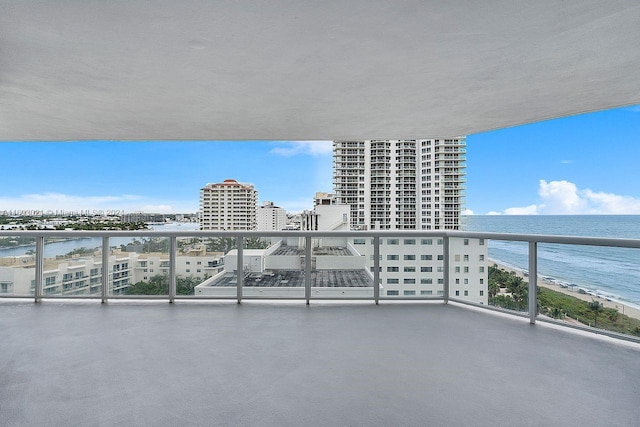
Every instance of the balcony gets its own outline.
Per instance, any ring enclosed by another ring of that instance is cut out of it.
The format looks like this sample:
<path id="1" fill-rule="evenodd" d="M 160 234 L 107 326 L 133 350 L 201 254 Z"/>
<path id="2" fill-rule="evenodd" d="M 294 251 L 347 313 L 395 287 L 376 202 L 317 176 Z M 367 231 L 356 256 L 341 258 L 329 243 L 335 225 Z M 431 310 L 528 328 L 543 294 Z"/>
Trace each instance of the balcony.
<path id="1" fill-rule="evenodd" d="M 393 231 L 353 232 L 91 232 L 63 233 L 102 238 L 102 251 L 98 254 L 104 266 L 127 257 L 113 257 L 110 241 L 124 237 L 155 238 L 162 256 L 147 255 L 148 267 L 157 266 L 166 256 L 170 271 L 166 295 L 121 295 L 110 291 L 108 279 L 102 279 L 98 293 L 75 296 L 42 292 L 45 247 L 61 232 L 3 232 L 0 236 L 27 236 L 36 240 L 36 270 L 33 294 L 0 298 L 2 389 L 3 422 L 9 425 L 92 425 L 97 424 L 192 425 L 229 424 L 244 425 L 316 425 L 424 425 L 425 420 L 442 425 L 632 425 L 640 416 L 637 400 L 637 379 L 640 375 L 640 345 L 633 337 L 550 319 L 531 305 L 517 312 L 468 301 L 454 279 L 465 275 L 463 254 L 470 245 L 478 249 L 489 239 L 525 242 L 529 251 L 529 295 L 536 295 L 538 243 L 597 245 L 640 249 L 640 241 L 459 232 Z M 223 263 L 244 271 L 243 260 L 253 253 L 243 245 L 254 237 L 301 239 L 301 249 L 280 246 L 272 255 L 296 259 L 300 282 L 293 297 L 281 292 L 264 301 L 251 274 L 236 276 L 232 296 L 176 295 L 175 275 L 182 239 L 222 237 L 236 242 Z M 344 269 L 332 263 L 359 260 L 371 267 L 372 278 L 359 296 L 316 295 L 322 255 L 331 257 L 331 269 Z M 374 255 L 393 252 L 404 244 L 406 252 L 399 265 L 416 264 L 416 277 L 443 277 L 416 287 L 434 292 L 411 294 L 401 290 L 409 285 L 379 283 L 396 261 Z M 316 239 L 350 239 L 350 246 L 320 250 L 311 243 Z M 38 305 L 23 299 L 26 295 L 43 302 Z"/>

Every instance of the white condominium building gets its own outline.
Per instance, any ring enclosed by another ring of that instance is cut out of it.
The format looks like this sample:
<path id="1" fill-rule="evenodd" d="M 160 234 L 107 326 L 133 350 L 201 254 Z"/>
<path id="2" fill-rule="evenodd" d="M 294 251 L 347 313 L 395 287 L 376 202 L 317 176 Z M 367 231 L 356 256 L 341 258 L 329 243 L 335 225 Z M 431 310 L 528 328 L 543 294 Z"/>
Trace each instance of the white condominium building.
<path id="1" fill-rule="evenodd" d="M 388 229 L 455 230 L 460 228 L 460 216 L 464 197 L 466 138 L 462 137 L 443 139 L 340 141 L 333 141 L 333 169 L 334 189 L 339 203 L 350 204 L 352 227 L 356 229 Z"/>
<path id="2" fill-rule="evenodd" d="M 275 206 L 273 202 L 266 201 L 262 206 L 258 207 L 256 215 L 257 221 L 257 231 L 279 231 L 285 228 L 287 221 L 287 217 L 286 210 L 277 206 Z"/>
<path id="3" fill-rule="evenodd" d="M 200 190 L 200 208 L 199 217 L 201 230 L 256 230 L 257 224 L 256 214 L 257 192 L 252 184 L 243 184 L 231 179 L 227 179 L 222 183 L 208 184 Z"/>

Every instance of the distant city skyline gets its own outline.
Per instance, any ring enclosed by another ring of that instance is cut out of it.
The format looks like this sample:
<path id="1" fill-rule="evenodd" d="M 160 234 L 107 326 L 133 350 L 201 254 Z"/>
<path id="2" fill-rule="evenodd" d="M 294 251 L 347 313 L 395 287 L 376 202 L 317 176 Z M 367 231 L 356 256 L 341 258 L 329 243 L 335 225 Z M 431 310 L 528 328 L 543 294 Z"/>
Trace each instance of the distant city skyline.
<path id="1" fill-rule="evenodd" d="M 71 142 L 2 142 L 0 148 L 4 167 L 0 169 L 0 210 L 107 211 L 174 213 L 194 213 L 198 211 L 199 190 L 207 184 L 229 179 L 254 184 L 259 193 L 259 202 L 272 201 L 291 212 L 312 208 L 315 191 L 332 192 L 332 141 L 269 141 L 161 142 L 75 141 Z M 551 120 L 467 136 L 467 171 L 466 210 L 474 214 L 640 214 L 640 167 L 640 105 Z"/>

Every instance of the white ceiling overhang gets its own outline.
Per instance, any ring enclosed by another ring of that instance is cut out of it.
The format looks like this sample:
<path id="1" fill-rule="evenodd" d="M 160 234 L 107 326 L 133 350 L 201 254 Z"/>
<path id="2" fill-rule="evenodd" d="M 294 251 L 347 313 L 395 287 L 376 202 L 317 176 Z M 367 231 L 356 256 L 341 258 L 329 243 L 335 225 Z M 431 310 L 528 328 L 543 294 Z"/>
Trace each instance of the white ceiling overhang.
<path id="1" fill-rule="evenodd" d="M 640 103 L 640 3 L 636 0 L 487 0 L 483 1 L 265 0 L 237 1 L 189 0 L 111 0 L 0 0 L 0 140 L 242 140 L 246 139 L 293 140 L 432 137 L 468 134 L 556 117 Z"/>

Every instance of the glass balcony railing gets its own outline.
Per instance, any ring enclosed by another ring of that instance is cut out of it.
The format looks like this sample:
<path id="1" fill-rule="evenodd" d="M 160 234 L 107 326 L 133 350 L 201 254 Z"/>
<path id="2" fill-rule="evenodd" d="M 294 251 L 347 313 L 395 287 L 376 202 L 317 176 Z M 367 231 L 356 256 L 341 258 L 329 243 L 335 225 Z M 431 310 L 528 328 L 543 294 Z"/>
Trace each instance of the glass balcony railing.
<path id="1" fill-rule="evenodd" d="M 313 232 L 291 231 L 255 232 L 224 232 L 204 231 L 172 232 L 150 231 L 0 231 L 0 298 L 86 298 L 103 300 L 129 298 L 165 299 L 171 302 L 180 299 L 293 299 L 309 302 L 314 299 L 361 300 L 428 300 L 451 301 L 526 316 L 530 322 L 545 321 L 629 338 L 640 337 L 640 311 L 631 304 L 624 304 L 612 293 L 599 292 L 592 287 L 561 280 L 564 270 L 577 270 L 598 289 L 605 289 L 608 282 L 621 280 L 607 268 L 628 269 L 627 281 L 615 284 L 638 294 L 637 266 L 640 261 L 640 240 L 444 231 L 367 230 L 363 231 Z M 586 264 L 584 252 L 599 247 L 600 258 Z M 518 268 L 500 261 L 508 248 L 513 263 L 527 268 Z M 572 248 L 575 260 L 558 255 L 562 248 Z"/>

